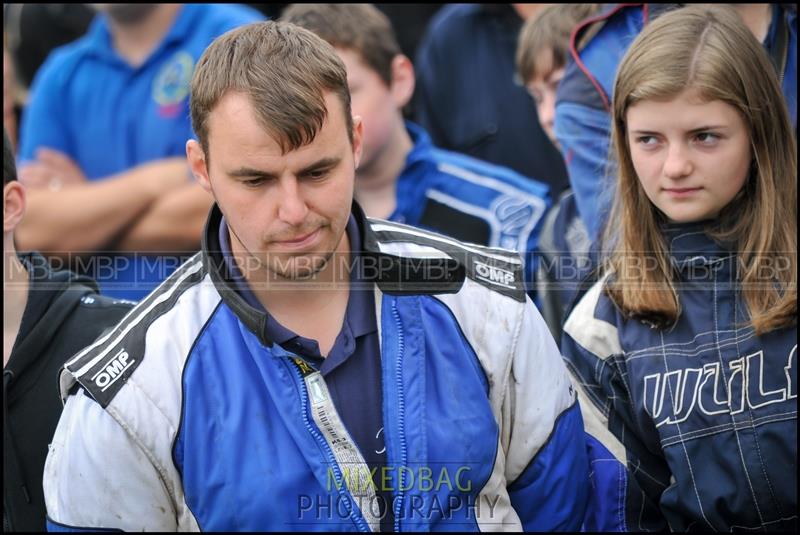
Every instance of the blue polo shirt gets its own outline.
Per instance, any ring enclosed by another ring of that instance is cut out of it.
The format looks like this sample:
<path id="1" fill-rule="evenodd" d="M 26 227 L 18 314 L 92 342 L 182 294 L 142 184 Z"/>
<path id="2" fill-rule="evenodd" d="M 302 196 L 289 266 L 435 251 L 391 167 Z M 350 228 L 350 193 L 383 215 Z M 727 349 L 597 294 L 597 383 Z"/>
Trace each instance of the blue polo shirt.
<path id="1" fill-rule="evenodd" d="M 211 4 L 188 4 L 182 6 L 171 29 L 142 65 L 132 68 L 114 49 L 107 16 L 98 15 L 84 37 L 54 51 L 39 70 L 33 82 L 28 105 L 24 112 L 21 127 L 19 158 L 21 163 L 35 158 L 37 148 L 46 147 L 64 152 L 77 163 L 89 180 L 99 180 L 153 160 L 176 156 L 185 157 L 185 142 L 193 136 L 189 112 L 189 89 L 194 66 L 205 49 L 215 38 L 233 28 L 263 19 L 263 15 L 253 9 L 237 5 Z M 133 254 L 129 256 L 105 255 L 86 270 L 99 282 L 103 294 L 131 299 L 141 299 L 180 264 L 178 259 Z"/>
<path id="2" fill-rule="evenodd" d="M 386 450 L 383 436 L 381 359 L 372 282 L 363 278 L 362 258 L 358 251 L 362 251 L 362 241 L 355 218 L 351 215 L 346 228 L 351 250 L 350 294 L 342 327 L 327 357 L 321 356 L 318 341 L 300 336 L 283 326 L 264 309 L 245 280 L 232 255 L 228 229 L 224 216 L 220 222 L 219 237 L 220 248 L 229 274 L 239 295 L 252 307 L 267 313 L 267 336 L 286 350 L 301 357 L 324 377 L 335 406 L 345 426 L 361 452 L 370 469 L 377 468 L 375 481 L 376 493 L 384 499 L 378 501 L 381 507 L 381 530 L 393 531 L 392 507 L 385 509 L 384 504 L 391 505 L 392 493 L 383 491 L 380 484 L 380 468 L 386 465 Z"/>

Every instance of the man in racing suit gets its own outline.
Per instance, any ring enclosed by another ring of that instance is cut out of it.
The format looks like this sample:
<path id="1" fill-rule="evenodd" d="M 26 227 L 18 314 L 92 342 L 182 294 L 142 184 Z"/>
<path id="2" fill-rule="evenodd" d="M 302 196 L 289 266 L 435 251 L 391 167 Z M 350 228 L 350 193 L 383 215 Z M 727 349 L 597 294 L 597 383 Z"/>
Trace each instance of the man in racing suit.
<path id="1" fill-rule="evenodd" d="M 580 527 L 589 489 L 582 423 L 573 388 L 554 341 L 522 286 L 522 262 L 515 252 L 470 245 L 401 224 L 367 219 L 353 199 L 354 174 L 360 158 L 363 128 L 359 117 L 351 117 L 345 69 L 332 47 L 308 31 L 287 23 L 265 22 L 242 27 L 217 39 L 199 61 L 192 84 L 192 121 L 198 139 L 187 142 L 187 156 L 196 179 L 215 196 L 200 251 L 136 307 L 114 331 L 69 361 L 60 381 L 66 404 L 45 467 L 44 486 L 50 529 L 199 530 L 343 530 L 348 531 L 464 529 L 573 530 Z"/>

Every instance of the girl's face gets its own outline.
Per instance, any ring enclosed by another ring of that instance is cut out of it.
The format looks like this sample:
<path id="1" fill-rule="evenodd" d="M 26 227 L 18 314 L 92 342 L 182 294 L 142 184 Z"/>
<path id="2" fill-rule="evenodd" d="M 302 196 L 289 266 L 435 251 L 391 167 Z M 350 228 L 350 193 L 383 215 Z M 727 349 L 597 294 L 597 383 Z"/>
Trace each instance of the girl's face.
<path id="1" fill-rule="evenodd" d="M 714 218 L 736 196 L 747 180 L 752 158 L 750 137 L 743 119 L 735 108 L 719 100 L 704 102 L 695 89 L 687 89 L 672 99 L 664 101 L 644 100 L 631 105 L 626 112 L 627 139 L 635 171 L 647 196 L 656 207 L 673 222 L 692 222 Z"/>

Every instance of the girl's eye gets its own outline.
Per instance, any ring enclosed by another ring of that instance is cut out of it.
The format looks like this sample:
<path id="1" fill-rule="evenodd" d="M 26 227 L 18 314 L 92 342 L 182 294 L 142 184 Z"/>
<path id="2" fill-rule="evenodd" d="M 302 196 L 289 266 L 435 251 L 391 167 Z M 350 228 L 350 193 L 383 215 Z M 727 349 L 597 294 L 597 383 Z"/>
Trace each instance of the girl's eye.
<path id="1" fill-rule="evenodd" d="M 716 143 L 720 139 L 718 135 L 708 132 L 702 132 L 697 134 L 696 138 L 699 142 L 703 144 L 710 145 Z"/>
<path id="2" fill-rule="evenodd" d="M 646 135 L 645 136 L 641 136 L 636 139 L 637 143 L 638 143 L 646 147 L 651 147 L 656 145 L 657 141 L 656 136 Z"/>

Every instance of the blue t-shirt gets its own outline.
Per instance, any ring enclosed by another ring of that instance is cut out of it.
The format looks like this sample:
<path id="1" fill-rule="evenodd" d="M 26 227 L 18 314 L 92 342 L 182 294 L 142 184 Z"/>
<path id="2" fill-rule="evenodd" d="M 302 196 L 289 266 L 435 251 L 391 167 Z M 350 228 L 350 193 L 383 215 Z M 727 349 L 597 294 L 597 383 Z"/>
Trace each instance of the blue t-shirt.
<path id="1" fill-rule="evenodd" d="M 20 163 L 34 159 L 38 148 L 48 147 L 65 153 L 76 162 L 89 180 L 99 180 L 152 160 L 185 156 L 185 144 L 193 135 L 189 113 L 189 89 L 194 66 L 207 46 L 218 36 L 243 24 L 263 20 L 263 15 L 250 8 L 236 5 L 188 4 L 181 7 L 169 32 L 142 65 L 134 68 L 118 55 L 113 46 L 107 17 L 103 14 L 97 17 L 84 37 L 54 51 L 40 69 L 33 82 L 28 105 L 23 115 L 19 151 Z M 179 259 L 136 254 L 116 255 L 96 257 L 89 274 L 99 282 L 103 294 L 131 299 L 141 299 L 180 264 Z"/>
<path id="2" fill-rule="evenodd" d="M 383 434 L 381 358 L 372 282 L 363 277 L 362 258 L 358 251 L 362 251 L 362 242 L 355 218 L 351 214 L 346 230 L 350 243 L 351 256 L 350 291 L 344 320 L 341 329 L 327 357 L 322 356 L 317 341 L 300 336 L 283 326 L 265 310 L 250 288 L 232 256 L 228 229 L 224 216 L 220 224 L 219 241 L 226 268 L 239 295 L 253 308 L 267 312 L 266 335 L 285 350 L 301 357 L 308 364 L 323 375 L 338 413 L 371 470 L 377 468 L 374 481 L 377 495 L 381 497 L 377 502 L 381 508 L 381 528 L 385 531 L 393 531 L 392 494 L 382 488 L 380 476 L 382 466 L 386 466 L 386 451 Z"/>

